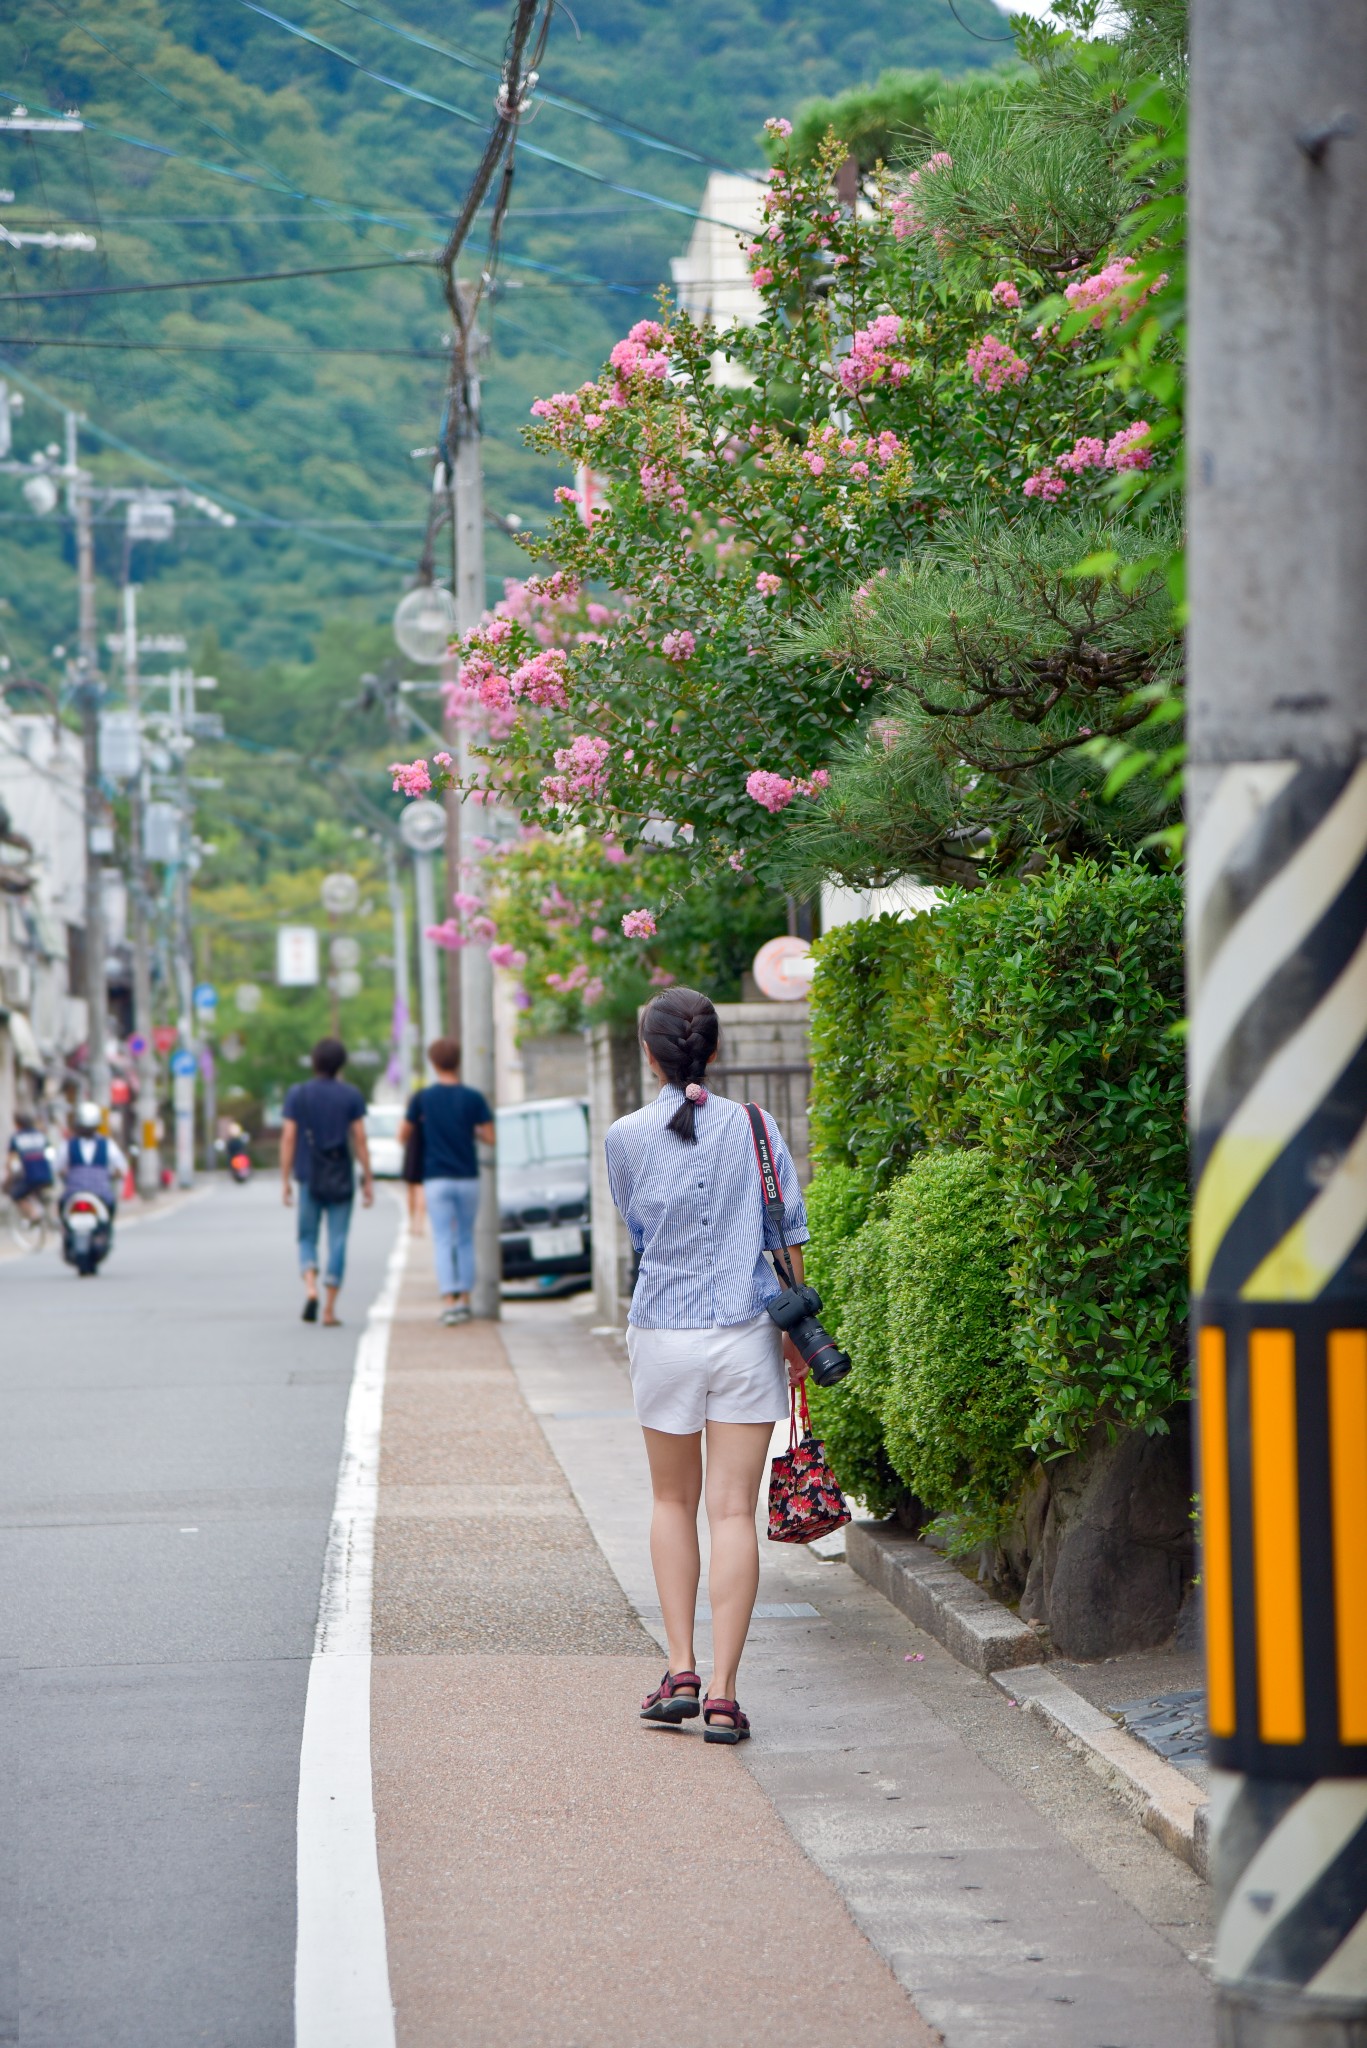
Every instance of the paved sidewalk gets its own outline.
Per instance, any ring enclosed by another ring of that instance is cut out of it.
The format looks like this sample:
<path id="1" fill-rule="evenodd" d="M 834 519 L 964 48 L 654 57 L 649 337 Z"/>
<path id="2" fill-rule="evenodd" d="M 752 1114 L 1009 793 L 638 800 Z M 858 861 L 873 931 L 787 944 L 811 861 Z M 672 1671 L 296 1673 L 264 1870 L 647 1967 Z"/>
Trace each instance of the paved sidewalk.
<path id="1" fill-rule="evenodd" d="M 954 2048 L 1199 2048 L 1210 2039 L 1208 1991 L 1196 1966 L 1206 1940 L 1204 1887 L 1130 1820 L 1056 1743 L 837 1563 L 765 1544 L 758 1619 L 741 1678 L 757 1739 L 735 1753 L 639 1725 L 633 1709 L 663 1665 L 646 1548 L 648 1485 L 624 1371 L 613 1351 L 590 1335 L 584 1303 L 507 1304 L 504 1325 L 441 1330 L 419 1252 L 392 1333 L 377 1551 L 373 1746 L 381 1860 L 400 2048 L 624 2048 L 643 2039 L 719 2036 L 738 2048 L 785 2041 L 857 2048 L 946 2040 Z"/>
<path id="2" fill-rule="evenodd" d="M 927 2048 L 935 2040 L 828 1880 L 804 1857 L 763 1790 L 733 1752 L 636 1722 L 636 1700 L 659 1677 L 660 1655 L 623 1595 L 510 1371 L 497 1330 L 486 1324 L 453 1331 L 435 1326 L 436 1293 L 411 1267 L 391 1339 L 376 1557 L 373 1750 L 380 1857 L 399 2048 L 603 2048 L 717 2036 L 740 2048 L 781 2040 L 795 2048 Z"/>

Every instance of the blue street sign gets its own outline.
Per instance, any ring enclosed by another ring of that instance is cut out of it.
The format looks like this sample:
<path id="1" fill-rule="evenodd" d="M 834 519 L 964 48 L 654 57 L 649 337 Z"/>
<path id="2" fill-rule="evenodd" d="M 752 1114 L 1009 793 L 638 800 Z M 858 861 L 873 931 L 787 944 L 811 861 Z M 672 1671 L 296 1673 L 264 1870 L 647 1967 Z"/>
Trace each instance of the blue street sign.
<path id="1" fill-rule="evenodd" d="M 196 1010 L 207 1011 L 215 1009 L 218 1004 L 218 992 L 214 985 L 205 983 L 196 986 L 193 991 L 192 1003 Z"/>
<path id="2" fill-rule="evenodd" d="M 198 1067 L 197 1055 L 189 1049 L 180 1049 L 173 1054 L 170 1062 L 172 1074 L 178 1077 L 195 1075 Z"/>
<path id="3" fill-rule="evenodd" d="M 148 1040 L 142 1033 L 135 1033 L 128 1039 L 128 1052 L 135 1057 L 141 1057 L 148 1049 Z"/>

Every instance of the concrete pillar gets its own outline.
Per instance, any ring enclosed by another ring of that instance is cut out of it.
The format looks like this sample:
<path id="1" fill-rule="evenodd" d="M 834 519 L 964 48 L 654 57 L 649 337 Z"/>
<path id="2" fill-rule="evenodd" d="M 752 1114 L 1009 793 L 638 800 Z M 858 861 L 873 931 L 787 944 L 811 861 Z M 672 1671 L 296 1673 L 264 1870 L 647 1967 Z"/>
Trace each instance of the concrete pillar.
<path id="1" fill-rule="evenodd" d="M 642 1106 L 641 1066 L 634 1032 L 600 1022 L 590 1029 L 588 1049 L 588 1079 L 594 1295 L 600 1325 L 624 1328 L 631 1295 L 633 1252 L 626 1230 L 614 1206 L 608 1186 L 604 1149 L 605 1132 L 614 1121 Z"/>

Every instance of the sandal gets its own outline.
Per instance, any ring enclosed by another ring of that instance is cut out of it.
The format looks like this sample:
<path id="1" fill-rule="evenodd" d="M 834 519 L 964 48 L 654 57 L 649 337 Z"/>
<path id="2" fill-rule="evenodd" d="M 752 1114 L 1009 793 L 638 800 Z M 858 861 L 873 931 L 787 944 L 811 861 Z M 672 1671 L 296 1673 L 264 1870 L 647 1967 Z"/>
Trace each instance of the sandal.
<path id="1" fill-rule="evenodd" d="M 710 1696 L 703 1704 L 704 1740 L 711 1743 L 735 1744 L 750 1738 L 750 1724 L 748 1718 L 740 1709 L 737 1701 Z M 711 1724 L 714 1714 L 730 1721 L 730 1727 L 714 1729 Z"/>
<path id="2" fill-rule="evenodd" d="M 305 1298 L 302 1313 L 302 1320 L 309 1323 L 317 1322 L 319 1313 L 319 1302 L 316 1296 Z"/>
<path id="3" fill-rule="evenodd" d="M 689 1671 L 672 1674 L 667 1670 L 659 1686 L 642 1701 L 640 1719 L 676 1726 L 686 1719 L 696 1718 L 699 1712 L 700 1678 L 697 1673 Z M 680 1691 L 682 1687 L 692 1687 L 692 1697 Z"/>

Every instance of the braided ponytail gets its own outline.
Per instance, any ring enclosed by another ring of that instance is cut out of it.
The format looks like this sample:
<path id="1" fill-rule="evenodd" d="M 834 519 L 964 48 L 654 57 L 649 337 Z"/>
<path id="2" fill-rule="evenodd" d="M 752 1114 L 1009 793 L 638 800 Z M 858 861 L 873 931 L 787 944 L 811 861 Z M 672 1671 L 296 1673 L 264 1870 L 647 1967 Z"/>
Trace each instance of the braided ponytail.
<path id="1" fill-rule="evenodd" d="M 719 1022 L 713 1002 L 701 992 L 673 986 L 652 999 L 641 1018 L 641 1039 L 668 1082 L 682 1089 L 702 1083 L 708 1063 L 718 1048 Z M 667 1127 L 686 1142 L 696 1142 L 696 1102 L 685 1095 Z"/>

